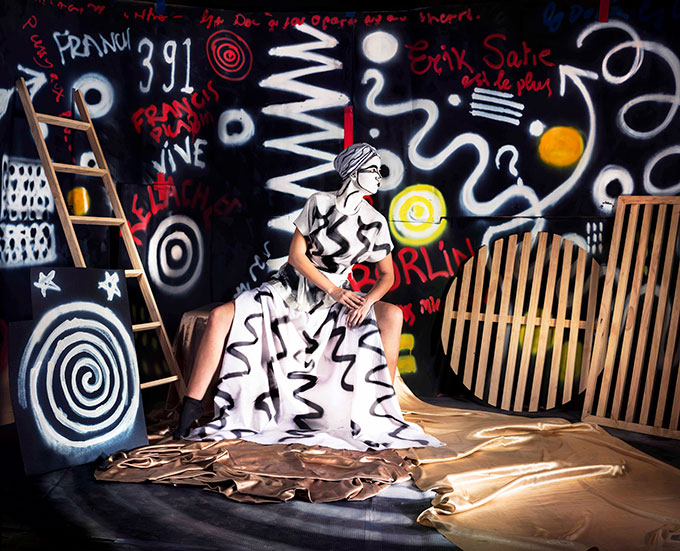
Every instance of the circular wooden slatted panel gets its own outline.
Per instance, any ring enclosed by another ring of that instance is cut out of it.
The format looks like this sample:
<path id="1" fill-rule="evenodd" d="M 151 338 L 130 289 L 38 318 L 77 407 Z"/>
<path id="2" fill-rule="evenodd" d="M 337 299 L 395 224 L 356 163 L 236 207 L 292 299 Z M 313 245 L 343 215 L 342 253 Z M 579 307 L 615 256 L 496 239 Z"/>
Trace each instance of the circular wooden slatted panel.
<path id="1" fill-rule="evenodd" d="M 447 294 L 441 335 L 445 352 L 449 354 L 452 369 L 478 398 L 504 410 L 529 411 L 552 408 L 565 403 L 584 390 L 597 312 L 600 266 L 585 250 L 559 235 L 542 233 L 533 238 L 530 232 L 521 236 L 511 235 L 479 249 L 465 264 L 461 274 L 453 281 Z"/>

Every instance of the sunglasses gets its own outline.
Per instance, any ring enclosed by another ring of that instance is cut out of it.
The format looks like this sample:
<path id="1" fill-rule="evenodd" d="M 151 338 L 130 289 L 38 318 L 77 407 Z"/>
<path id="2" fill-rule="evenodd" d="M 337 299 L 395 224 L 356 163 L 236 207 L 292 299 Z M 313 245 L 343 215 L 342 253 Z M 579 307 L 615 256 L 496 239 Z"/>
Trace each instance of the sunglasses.
<path id="1" fill-rule="evenodd" d="M 383 176 L 382 171 L 381 173 L 381 168 L 377 167 L 370 167 L 368 168 L 362 169 L 358 169 L 357 172 L 362 173 L 370 173 L 375 174 L 382 178 Z"/>

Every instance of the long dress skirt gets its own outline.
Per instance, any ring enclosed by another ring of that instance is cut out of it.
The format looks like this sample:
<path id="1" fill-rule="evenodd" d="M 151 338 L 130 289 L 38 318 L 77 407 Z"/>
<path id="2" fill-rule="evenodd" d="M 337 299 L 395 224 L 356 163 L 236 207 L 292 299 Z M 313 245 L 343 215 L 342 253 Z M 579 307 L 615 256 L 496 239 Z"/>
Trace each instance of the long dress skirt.
<path id="1" fill-rule="evenodd" d="M 223 358 L 215 400 L 215 417 L 211 422 L 192 431 L 188 438 L 194 440 L 241 439 L 261 443 L 297 443 L 355 450 L 441 446 L 438 440 L 424 433 L 419 426 L 404 421 L 390 378 L 373 308 L 360 326 L 350 329 L 346 327 L 346 308 L 339 304 L 307 313 L 291 308 L 270 284 L 266 283 L 256 289 L 242 293 L 235 301 L 235 315 Z"/>

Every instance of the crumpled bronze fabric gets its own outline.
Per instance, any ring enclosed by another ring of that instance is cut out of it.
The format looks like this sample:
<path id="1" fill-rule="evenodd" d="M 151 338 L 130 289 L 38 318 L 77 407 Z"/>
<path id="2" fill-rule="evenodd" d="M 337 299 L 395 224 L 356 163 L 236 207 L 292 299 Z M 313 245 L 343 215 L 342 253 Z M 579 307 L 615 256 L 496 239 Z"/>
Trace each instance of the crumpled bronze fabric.
<path id="1" fill-rule="evenodd" d="M 434 490 L 436 494 L 431 507 L 421 513 L 417 519 L 420 524 L 433 527 L 465 551 L 587 550 L 592 549 L 603 551 L 680 550 L 680 471 L 637 450 L 595 425 L 554 418 L 534 418 L 434 406 L 420 401 L 399 378 L 394 385 L 407 420 L 421 425 L 425 431 L 447 444 L 442 448 L 411 448 L 404 455 L 418 464 L 411 473 L 416 484 L 421 490 Z"/>
<path id="2" fill-rule="evenodd" d="M 286 501 L 296 497 L 313 502 L 325 502 L 341 500 L 364 500 L 376 494 L 393 483 L 400 483 L 409 479 L 410 462 L 392 450 L 361 452 L 295 444 L 282 444 L 264 445 L 241 440 L 192 442 L 171 440 L 166 436 L 155 444 L 112 455 L 95 473 L 95 479 L 102 481 L 133 482 L 148 481 L 158 483 L 199 485 L 223 494 L 233 500 L 244 502 Z"/>

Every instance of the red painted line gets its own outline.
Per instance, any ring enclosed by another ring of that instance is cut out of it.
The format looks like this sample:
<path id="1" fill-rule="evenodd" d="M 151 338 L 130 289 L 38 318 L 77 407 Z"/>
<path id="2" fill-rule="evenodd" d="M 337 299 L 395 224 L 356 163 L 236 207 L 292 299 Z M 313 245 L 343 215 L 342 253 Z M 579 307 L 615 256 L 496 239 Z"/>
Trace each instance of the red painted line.
<path id="1" fill-rule="evenodd" d="M 353 107 L 350 105 L 344 107 L 344 146 L 345 148 L 353 144 Z"/>
<path id="2" fill-rule="evenodd" d="M 609 0 L 600 0 L 599 17 L 599 22 L 608 22 L 609 16 L 609 10 L 610 4 Z"/>

